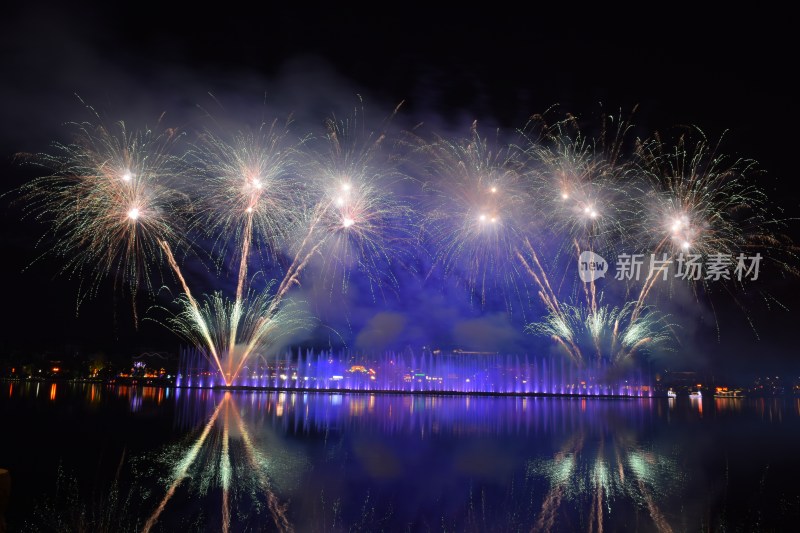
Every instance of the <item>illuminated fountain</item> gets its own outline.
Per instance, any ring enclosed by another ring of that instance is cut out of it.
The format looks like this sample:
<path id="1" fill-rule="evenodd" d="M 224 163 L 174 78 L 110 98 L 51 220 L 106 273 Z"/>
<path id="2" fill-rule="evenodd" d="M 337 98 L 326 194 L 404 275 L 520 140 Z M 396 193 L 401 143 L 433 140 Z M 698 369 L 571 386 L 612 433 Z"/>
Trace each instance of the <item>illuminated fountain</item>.
<path id="1" fill-rule="evenodd" d="M 379 356 L 358 356 L 344 352 L 336 353 L 328 351 L 299 351 L 267 360 L 255 358 L 242 369 L 231 387 L 275 390 L 356 391 L 423 393 L 615 396 L 652 396 L 652 388 L 639 371 L 632 371 L 622 377 L 609 377 L 605 367 L 578 368 L 565 359 L 551 360 L 547 358 L 522 355 L 443 353 L 424 352 L 420 354 L 387 352 Z M 188 349 L 183 351 L 176 385 L 180 387 L 224 387 L 226 383 L 204 355 L 196 350 Z"/>

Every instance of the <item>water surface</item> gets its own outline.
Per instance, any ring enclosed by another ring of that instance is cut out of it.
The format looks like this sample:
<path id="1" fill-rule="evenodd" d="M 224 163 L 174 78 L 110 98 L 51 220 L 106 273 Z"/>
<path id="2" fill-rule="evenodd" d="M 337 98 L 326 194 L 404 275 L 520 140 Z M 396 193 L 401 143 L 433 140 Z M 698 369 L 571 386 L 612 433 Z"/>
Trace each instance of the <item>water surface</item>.
<path id="1" fill-rule="evenodd" d="M 0 446 L 0 465 L 13 471 L 12 501 L 7 518 L 13 530 L 67 529 L 154 531 L 276 531 L 418 530 L 443 531 L 671 531 L 783 529 L 800 519 L 800 399 L 600 399 L 251 392 L 123 387 L 84 384 L 1 382 L 0 407 L 4 428 Z"/>

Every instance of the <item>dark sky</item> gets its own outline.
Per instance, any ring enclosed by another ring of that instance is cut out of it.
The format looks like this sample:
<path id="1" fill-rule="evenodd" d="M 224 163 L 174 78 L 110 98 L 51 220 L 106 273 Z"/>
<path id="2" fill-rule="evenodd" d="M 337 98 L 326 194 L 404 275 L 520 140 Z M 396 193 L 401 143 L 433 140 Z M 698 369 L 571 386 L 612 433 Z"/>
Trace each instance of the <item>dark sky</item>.
<path id="1" fill-rule="evenodd" d="M 560 10 L 533 4 L 525 9 L 493 3 L 438 10 L 430 4 L 376 4 L 371 8 L 352 9 L 341 4 L 245 7 L 226 4 L 207 9 L 149 8 L 138 3 L 108 3 L 90 8 L 18 2 L 4 7 L 0 24 L 0 150 L 6 192 L 30 176 L 12 161 L 15 153 L 46 150 L 51 141 L 65 137 L 64 122 L 86 118 L 76 94 L 111 119 L 149 125 L 164 111 L 173 124 L 190 129 L 203 113 L 197 109 L 217 106 L 210 92 L 229 114 L 253 123 L 268 106 L 295 113 L 302 123 L 318 126 L 326 115 L 352 107 L 356 93 L 363 95 L 369 110 L 382 117 L 403 100 L 400 124 L 428 123 L 436 131 L 463 133 L 474 118 L 487 127 L 518 128 L 531 115 L 556 104 L 576 115 L 590 117 L 603 110 L 640 108 L 633 119 L 642 135 L 682 124 L 697 124 L 713 137 L 728 129 L 727 152 L 756 159 L 767 173 L 762 185 L 792 218 L 800 214 L 800 196 L 795 195 L 797 104 L 795 27 L 786 13 L 728 9 L 708 14 L 669 4 L 648 4 L 639 11 L 612 12 L 606 4 L 587 10 L 571 3 Z M 19 221 L 19 213 L 5 203 L 0 239 L 5 293 L 0 349 L 28 347 L 62 350 L 68 345 L 122 352 L 176 347 L 179 342 L 150 323 L 136 331 L 131 327 L 129 304 L 105 287 L 75 315 L 78 281 L 56 276 L 55 265 L 47 261 L 21 272 L 36 257 L 35 240 L 41 229 Z M 712 361 L 714 366 L 795 365 L 794 325 L 800 317 L 797 282 L 774 283 L 789 311 L 769 310 L 755 301 L 751 313 L 760 335 L 758 340 L 741 314 L 720 305 L 720 332 L 705 324 L 697 327 L 678 361 Z M 410 336 L 407 342 L 423 342 L 426 336 L 406 323 L 416 317 L 394 301 L 368 312 L 355 305 L 350 328 L 339 333 L 352 346 L 373 312 L 384 312 L 377 320 Z M 453 331 L 471 331 L 476 319 L 487 332 L 525 349 L 528 338 L 508 332 L 509 324 L 493 310 L 443 309 Z M 392 312 L 405 316 L 395 322 Z"/>

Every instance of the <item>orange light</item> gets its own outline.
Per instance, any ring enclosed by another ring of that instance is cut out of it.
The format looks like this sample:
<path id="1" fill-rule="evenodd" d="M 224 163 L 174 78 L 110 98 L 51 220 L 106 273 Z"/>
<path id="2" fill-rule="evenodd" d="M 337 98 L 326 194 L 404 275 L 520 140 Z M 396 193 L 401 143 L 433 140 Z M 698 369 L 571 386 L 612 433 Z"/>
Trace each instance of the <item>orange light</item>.
<path id="1" fill-rule="evenodd" d="M 52 372 L 56 373 L 60 371 L 60 368 L 56 366 L 57 367 L 52 367 Z"/>

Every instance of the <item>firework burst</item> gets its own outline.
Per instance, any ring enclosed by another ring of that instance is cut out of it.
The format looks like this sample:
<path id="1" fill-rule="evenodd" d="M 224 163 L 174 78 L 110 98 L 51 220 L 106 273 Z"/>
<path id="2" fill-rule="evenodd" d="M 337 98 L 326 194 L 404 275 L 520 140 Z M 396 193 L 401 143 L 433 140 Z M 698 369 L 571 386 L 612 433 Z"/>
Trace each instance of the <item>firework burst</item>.
<path id="1" fill-rule="evenodd" d="M 35 160 L 49 171 L 22 188 L 26 214 L 50 225 L 51 252 L 64 260 L 64 271 L 87 281 L 94 290 L 107 275 L 136 293 L 157 287 L 155 276 L 170 271 L 180 284 L 179 312 L 163 323 L 205 351 L 229 385 L 249 358 L 268 349 L 282 334 L 303 326 L 289 295 L 307 269 L 313 269 L 318 288 L 347 290 L 355 274 L 367 284 L 374 301 L 383 287 L 397 287 L 396 265 L 407 266 L 420 243 L 443 273 L 462 281 L 482 306 L 501 297 L 507 309 L 529 313 L 537 295 L 547 316 L 527 328 L 529 332 L 554 338 L 576 364 L 624 362 L 643 352 L 663 348 L 673 336 L 665 317 L 652 306 L 656 287 L 672 285 L 665 265 L 680 263 L 685 253 L 703 259 L 763 254 L 784 273 L 796 274 L 794 248 L 778 235 L 785 224 L 771 215 L 766 195 L 751 177 L 758 171 L 751 160 L 726 158 L 698 129 L 669 145 L 658 136 L 636 143 L 631 157 L 624 157 L 631 123 L 616 116 L 603 116 L 601 135 L 593 137 L 581 132 L 573 116 L 550 125 L 538 116 L 520 132 L 517 144 L 479 135 L 476 123 L 465 138 L 434 137 L 431 142 L 412 135 L 412 149 L 401 155 L 387 133 L 390 117 L 379 130 L 366 130 L 361 109 L 345 120 L 329 119 L 321 136 L 293 136 L 288 123 L 266 122 L 257 130 L 228 134 L 201 133 L 187 149 L 177 143 L 183 137 L 172 130 L 131 132 L 121 123 L 108 127 L 78 124 L 75 141 Z M 620 251 L 662 261 L 660 269 L 648 268 L 645 279 L 625 279 L 623 306 L 602 304 L 597 281 L 567 280 L 585 250 L 614 258 Z M 178 260 L 188 257 L 202 261 L 209 256 L 219 279 L 233 271 L 237 286 L 230 299 L 218 291 L 196 298 Z M 711 292 L 707 276 L 687 278 L 693 291 Z M 252 280 L 261 275 L 278 279 L 256 291 Z M 728 275 L 719 286 L 730 289 L 744 285 Z M 419 180 L 410 179 L 406 166 L 420 170 Z M 418 218 L 411 202 L 424 208 L 425 215 Z M 397 194 L 415 189 L 410 202 Z"/>
<path id="2" fill-rule="evenodd" d="M 583 250 L 611 255 L 627 238 L 630 219 L 629 212 L 630 199 L 625 185 L 629 175 L 629 167 L 621 157 L 624 141 L 631 124 L 617 116 L 604 116 L 602 121 L 603 129 L 598 137 L 592 138 L 582 132 L 575 117 L 569 116 L 549 126 L 542 116 L 535 116 L 525 129 L 526 149 L 535 167 L 536 198 L 541 205 L 540 210 L 547 214 L 547 222 L 540 238 L 540 248 L 548 250 L 547 264 L 543 265 L 530 239 L 526 238 L 525 245 L 518 253 L 518 257 L 539 288 L 539 295 L 551 315 L 565 319 L 557 292 L 549 279 L 553 271 L 561 270 L 563 274 L 557 285 L 562 286 L 570 265 L 577 265 Z M 581 285 L 576 276 L 577 286 L 572 283 L 567 285 L 583 292 L 587 308 L 592 312 L 598 312 L 598 298 L 595 280 Z"/>
<path id="3" fill-rule="evenodd" d="M 766 245 L 773 247 L 783 245 L 771 236 L 785 225 L 769 213 L 767 197 L 754 178 L 759 174 L 756 161 L 740 158 L 734 159 L 721 154 L 719 144 L 711 143 L 700 129 L 693 129 L 689 134 L 681 135 L 673 145 L 665 143 L 658 137 L 642 144 L 637 154 L 637 161 L 642 174 L 647 178 L 647 188 L 644 192 L 643 216 L 640 239 L 645 248 L 671 254 L 690 252 L 707 256 L 713 253 L 735 254 Z"/>
<path id="4" fill-rule="evenodd" d="M 327 119 L 325 136 L 314 147 L 306 170 L 313 195 L 312 208 L 306 210 L 306 227 L 312 242 L 315 241 L 319 265 L 331 290 L 339 283 L 342 291 L 346 291 L 352 274 L 357 273 L 367 279 L 372 293 L 376 288 L 398 285 L 390 267 L 412 246 L 413 212 L 408 204 L 401 201 L 394 190 L 409 178 L 398 170 L 398 160 L 384 146 L 388 141 L 386 132 L 366 131 L 357 110 L 350 119 L 345 120 Z M 308 237 L 301 242 L 308 243 Z"/>
<path id="5" fill-rule="evenodd" d="M 257 132 L 241 132 L 230 137 L 204 132 L 187 152 L 175 145 L 179 136 L 174 131 L 130 133 L 122 122 L 111 128 L 82 124 L 72 145 L 57 145 L 56 155 L 42 155 L 37 161 L 52 172 L 23 187 L 26 212 L 49 225 L 56 241 L 53 252 L 66 260 L 65 270 L 82 278 L 91 276 L 95 287 L 106 274 L 126 283 L 134 294 L 142 287 L 155 288 L 151 276 L 168 266 L 179 283 L 182 293 L 175 303 L 180 311 L 163 323 L 202 349 L 212 360 L 227 383 L 231 383 L 248 358 L 267 349 L 283 335 L 304 326 L 295 306 L 286 300 L 290 289 L 299 283 L 302 272 L 319 256 L 323 277 L 341 276 L 345 289 L 351 272 L 362 271 L 375 286 L 384 279 L 378 274 L 390 261 L 390 247 L 408 236 L 409 210 L 391 195 L 392 178 L 399 176 L 379 158 L 385 134 L 357 136 L 345 124 L 330 120 L 323 143 L 328 149 L 301 153 L 305 140 L 291 141 L 288 126 L 275 122 L 264 124 Z M 203 251 L 215 261 L 218 276 L 231 267 L 237 274 L 233 299 L 218 292 L 196 298 L 179 260 L 194 251 Z M 256 271 L 281 271 L 282 278 L 257 292 L 251 286 L 253 256 L 262 259 Z"/>
<path id="6" fill-rule="evenodd" d="M 55 144 L 55 154 L 41 154 L 35 161 L 51 173 L 36 179 L 22 188 L 26 214 L 49 225 L 53 244 L 49 251 L 64 260 L 64 271 L 83 280 L 90 280 L 89 291 L 95 290 L 101 280 L 110 275 L 118 283 L 127 285 L 134 296 L 143 288 L 151 292 L 154 287 L 152 277 L 163 263 L 162 242 L 182 244 L 184 237 L 181 214 L 188 198 L 175 188 L 176 181 L 182 177 L 186 166 L 170 152 L 179 137 L 173 130 L 130 132 L 121 121 L 111 127 L 79 124 L 72 144 Z"/>
<path id="7" fill-rule="evenodd" d="M 244 131 L 228 138 L 206 131 L 190 155 L 200 179 L 196 181 L 194 197 L 198 198 L 194 226 L 214 239 L 217 258 L 221 262 L 229 259 L 230 249 L 244 250 L 244 257 L 240 258 L 240 264 L 247 266 L 248 250 L 255 249 L 274 262 L 283 245 L 289 229 L 296 219 L 295 209 L 300 191 L 298 187 L 299 142 L 290 141 L 289 125 L 276 121 L 263 125 L 256 131 Z"/>
<path id="8" fill-rule="evenodd" d="M 231 238 L 240 252 L 236 294 L 231 302 L 216 294 L 205 306 L 197 305 L 184 283 L 183 312 L 173 325 L 200 346 L 204 346 L 216 361 L 227 384 L 233 381 L 249 357 L 265 349 L 280 333 L 300 328 L 300 323 L 290 311 L 292 303 L 284 301 L 293 286 L 299 285 L 301 274 L 320 257 L 323 277 L 341 276 L 345 290 L 350 272 L 357 270 L 369 274 L 378 272 L 379 261 L 390 262 L 384 239 L 395 226 L 391 222 L 403 219 L 404 207 L 393 201 L 385 168 L 374 161 L 383 136 L 371 143 L 359 145 L 348 136 L 349 131 L 335 121 L 329 121 L 325 141 L 330 151 L 316 152 L 308 160 L 298 161 L 298 147 L 284 145 L 285 131 L 277 132 L 274 125 L 256 137 L 240 137 L 234 145 L 212 140 L 201 158 L 210 178 L 208 207 L 203 214 L 203 227 L 211 227 L 218 235 Z M 279 265 L 287 254 L 290 259 L 279 282 L 267 287 L 263 295 L 248 298 L 246 275 L 252 246 L 266 250 L 267 267 Z M 227 339 L 220 338 L 220 332 L 225 332 Z"/>
<path id="9" fill-rule="evenodd" d="M 625 242 L 630 226 L 630 197 L 628 193 L 630 167 L 621 157 L 622 143 L 630 124 L 615 117 L 605 117 L 603 121 L 605 128 L 598 138 L 589 137 L 580 130 L 573 116 L 552 125 L 540 125 L 541 133 L 535 138 L 529 132 L 527 149 L 536 165 L 537 198 L 541 205 L 541 211 L 548 214 L 547 227 L 564 245 L 559 249 L 571 257 L 573 246 L 607 253 Z"/>
<path id="10" fill-rule="evenodd" d="M 227 380 L 235 376 L 239 367 L 251 352 L 263 342 L 257 329 L 246 328 L 255 337 L 240 340 L 247 347 L 237 358 L 236 349 L 240 324 L 247 323 L 249 312 L 263 312 L 263 322 L 268 325 L 276 318 L 279 301 L 248 302 L 245 294 L 248 289 L 248 269 L 253 255 L 265 258 L 274 263 L 287 235 L 287 229 L 293 222 L 296 187 L 297 146 L 287 142 L 289 132 L 276 121 L 263 125 L 255 132 L 240 132 L 228 140 L 208 132 L 202 136 L 202 141 L 193 153 L 195 166 L 200 172 L 198 201 L 194 224 L 216 243 L 211 247 L 216 253 L 219 269 L 232 255 L 238 259 L 238 271 L 235 296 L 230 305 L 221 300 L 221 295 L 214 295 L 212 299 L 215 303 L 213 317 L 207 306 L 204 313 L 189 296 L 189 290 L 185 289 L 187 299 L 181 302 L 186 310 L 183 318 L 196 320 L 194 328 L 213 357 L 225 359 L 227 366 L 225 374 Z M 223 331 L 227 331 L 227 340 L 214 339 L 209 331 Z M 187 326 L 192 322 L 184 320 L 179 326 L 181 331 L 188 333 Z M 220 318 L 224 312 L 228 313 L 222 326 Z"/>
<path id="11" fill-rule="evenodd" d="M 721 153 L 719 143 L 711 142 L 700 129 L 694 128 L 687 133 L 681 134 L 674 143 L 665 142 L 658 136 L 641 144 L 636 154 L 637 169 L 646 180 L 638 196 L 640 216 L 637 239 L 639 247 L 647 257 L 659 260 L 664 268 L 651 269 L 638 291 L 638 308 L 644 307 L 653 290 L 660 286 L 670 287 L 676 281 L 688 283 L 697 296 L 713 291 L 708 275 L 687 275 L 687 265 L 723 258 L 730 263 L 731 274 L 712 279 L 735 297 L 732 285 L 742 287 L 742 278 L 735 273 L 756 255 L 775 267 L 778 273 L 795 274 L 795 248 L 782 233 L 786 223 L 772 214 L 767 197 L 757 180 L 759 173 L 756 161 L 740 158 L 732 158 Z M 663 269 L 673 264 L 679 266 L 684 275 L 669 274 Z"/>
<path id="12" fill-rule="evenodd" d="M 432 243 L 435 258 L 447 274 L 454 274 L 464 280 L 471 291 L 478 295 L 482 305 L 486 304 L 487 294 L 496 289 L 502 292 L 510 306 L 509 294 L 515 294 L 524 301 L 519 284 L 520 266 L 516 258 L 518 247 L 536 227 L 541 218 L 535 205 L 525 153 L 514 146 L 491 142 L 480 135 L 474 122 L 470 137 L 454 140 L 438 137 L 431 143 L 424 144 L 422 149 L 428 160 L 428 181 L 423 185 L 431 204 L 424 225 L 427 235 Z"/>

